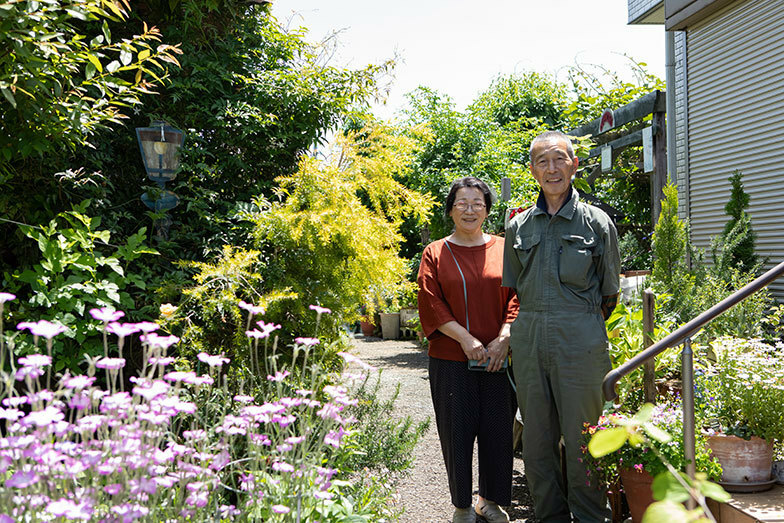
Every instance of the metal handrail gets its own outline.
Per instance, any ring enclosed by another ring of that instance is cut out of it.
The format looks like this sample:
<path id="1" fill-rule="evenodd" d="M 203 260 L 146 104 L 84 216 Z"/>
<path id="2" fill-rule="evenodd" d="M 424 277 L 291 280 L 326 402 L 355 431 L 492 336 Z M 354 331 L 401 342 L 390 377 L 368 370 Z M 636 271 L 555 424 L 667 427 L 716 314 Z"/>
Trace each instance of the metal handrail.
<path id="1" fill-rule="evenodd" d="M 683 342 L 684 348 L 681 354 L 682 373 L 683 435 L 684 456 L 687 463 L 686 472 L 692 480 L 696 476 L 696 453 L 693 354 L 691 347 L 691 336 L 706 324 L 752 294 L 766 286 L 784 273 L 784 261 L 776 266 L 664 338 L 638 354 L 617 368 L 607 373 L 602 384 L 603 393 L 608 400 L 618 398 L 614 387 L 620 379 L 665 350 Z M 691 510 L 695 505 L 695 501 L 692 497 L 686 504 Z"/>
<path id="2" fill-rule="evenodd" d="M 616 398 L 615 386 L 620 379 L 645 363 L 668 348 L 678 345 L 690 337 L 706 324 L 750 295 L 766 286 L 784 273 L 784 261 L 779 264 L 720 302 L 698 316 L 615 369 L 607 373 L 602 384 L 604 395 L 607 400 L 612 400 Z"/>

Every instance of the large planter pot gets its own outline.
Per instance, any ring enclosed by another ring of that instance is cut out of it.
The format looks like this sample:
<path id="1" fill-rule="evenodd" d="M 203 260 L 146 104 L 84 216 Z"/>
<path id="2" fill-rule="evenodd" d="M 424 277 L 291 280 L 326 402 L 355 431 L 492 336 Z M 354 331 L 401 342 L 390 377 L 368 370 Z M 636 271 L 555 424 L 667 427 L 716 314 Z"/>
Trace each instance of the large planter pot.
<path id="1" fill-rule="evenodd" d="M 382 335 L 383 339 L 398 339 L 400 336 L 400 313 L 381 313 L 380 315 Z"/>
<path id="2" fill-rule="evenodd" d="M 749 441 L 738 437 L 720 434 L 707 437 L 707 442 L 712 454 L 722 466 L 723 471 L 721 484 L 728 492 L 749 492 L 767 490 L 776 482 L 770 478 L 773 459 L 773 443 L 754 436 Z"/>
<path id="3" fill-rule="evenodd" d="M 621 469 L 620 474 L 623 488 L 632 518 L 632 523 L 641 523 L 643 515 L 648 506 L 654 502 L 652 490 L 653 477 L 646 471 L 639 471 L 635 469 Z"/>

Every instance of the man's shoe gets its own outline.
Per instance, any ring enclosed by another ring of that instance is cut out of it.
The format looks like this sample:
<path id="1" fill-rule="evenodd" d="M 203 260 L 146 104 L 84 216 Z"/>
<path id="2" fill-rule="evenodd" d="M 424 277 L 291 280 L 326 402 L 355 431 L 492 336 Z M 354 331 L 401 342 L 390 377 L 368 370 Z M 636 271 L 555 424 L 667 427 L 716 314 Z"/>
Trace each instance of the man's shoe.
<path id="1" fill-rule="evenodd" d="M 485 500 L 477 504 L 476 509 L 476 514 L 484 518 L 489 523 L 509 523 L 509 516 L 496 502 Z"/>
<path id="2" fill-rule="evenodd" d="M 454 512 L 452 522 L 455 523 L 476 523 L 476 514 L 473 507 L 468 508 L 456 508 Z"/>

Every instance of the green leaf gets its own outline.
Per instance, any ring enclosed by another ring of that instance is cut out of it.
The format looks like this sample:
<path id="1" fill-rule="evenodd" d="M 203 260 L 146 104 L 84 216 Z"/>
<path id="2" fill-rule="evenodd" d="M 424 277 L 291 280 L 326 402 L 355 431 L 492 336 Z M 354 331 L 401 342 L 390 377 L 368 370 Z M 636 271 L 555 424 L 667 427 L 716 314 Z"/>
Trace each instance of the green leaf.
<path id="1" fill-rule="evenodd" d="M 688 521 L 688 511 L 684 506 L 678 503 L 670 501 L 657 501 L 650 505 L 645 512 L 643 516 L 642 523 L 667 523 Z"/>
<path id="2" fill-rule="evenodd" d="M 143 61 L 144 60 L 150 56 L 150 51 L 149 49 L 145 49 L 139 52 L 137 57 L 139 61 Z"/>
<path id="3" fill-rule="evenodd" d="M 588 450 L 593 457 L 598 458 L 616 451 L 624 445 L 628 437 L 628 433 L 626 429 L 622 427 L 614 427 L 605 430 L 597 431 L 592 437 L 588 445 Z"/>
<path id="4" fill-rule="evenodd" d="M 662 443 L 666 443 L 672 440 L 672 436 L 670 434 L 656 426 L 651 423 L 644 423 L 643 426 L 644 429 L 648 435 Z"/>
<path id="5" fill-rule="evenodd" d="M 733 498 L 722 486 L 710 481 L 702 481 L 698 483 L 699 490 L 703 495 L 707 497 L 723 503 L 727 503 Z"/>
<path id="6" fill-rule="evenodd" d="M 10 89 L 4 88 L 0 88 L 0 90 L 6 99 L 10 102 L 14 109 L 16 109 L 17 105 L 15 98 L 13 94 Z"/>
<path id="7" fill-rule="evenodd" d="M 102 64 L 97 56 L 91 53 L 87 53 L 87 58 L 89 61 L 95 68 L 98 72 L 102 72 L 103 70 Z"/>
<path id="8" fill-rule="evenodd" d="M 121 66 L 120 62 L 116 60 L 112 60 L 106 67 L 107 72 L 109 73 L 113 73 L 118 70 Z"/>
<path id="9" fill-rule="evenodd" d="M 119 56 L 120 58 L 121 63 L 125 66 L 129 65 L 132 61 L 133 57 L 132 53 L 124 49 L 122 49 Z"/>
<path id="10" fill-rule="evenodd" d="M 659 500 L 668 500 L 680 503 L 685 502 L 690 496 L 687 490 L 681 484 L 668 470 L 656 476 L 652 485 L 652 491 L 654 499 Z"/>
<path id="11" fill-rule="evenodd" d="M 593 192 L 593 190 L 589 183 L 583 178 L 574 178 L 573 183 L 574 187 L 579 190 L 589 194 Z"/>

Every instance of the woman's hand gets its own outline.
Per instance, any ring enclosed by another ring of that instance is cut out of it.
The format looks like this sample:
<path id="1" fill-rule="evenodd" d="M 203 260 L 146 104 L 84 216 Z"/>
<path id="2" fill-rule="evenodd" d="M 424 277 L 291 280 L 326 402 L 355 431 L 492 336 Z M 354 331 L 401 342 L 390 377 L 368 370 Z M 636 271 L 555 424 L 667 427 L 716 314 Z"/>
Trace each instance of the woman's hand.
<path id="1" fill-rule="evenodd" d="M 469 360 L 478 360 L 479 364 L 482 364 L 487 358 L 487 351 L 481 342 L 466 332 L 467 335 L 461 338 L 460 343 L 462 349 L 464 353 Z"/>
<path id="2" fill-rule="evenodd" d="M 501 369 L 504 361 L 508 355 L 510 343 L 509 326 L 511 324 L 504 324 L 501 329 L 499 336 L 489 343 L 487 349 L 489 360 L 487 371 L 494 372 Z"/>

